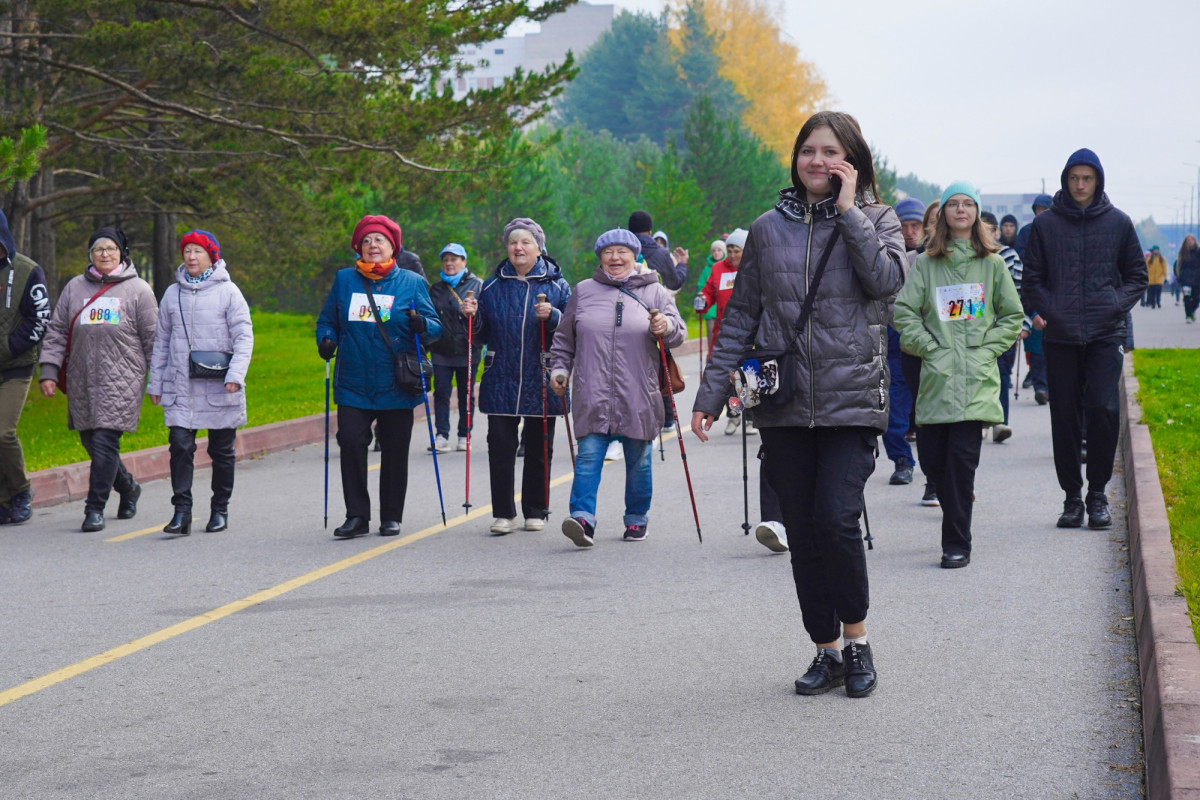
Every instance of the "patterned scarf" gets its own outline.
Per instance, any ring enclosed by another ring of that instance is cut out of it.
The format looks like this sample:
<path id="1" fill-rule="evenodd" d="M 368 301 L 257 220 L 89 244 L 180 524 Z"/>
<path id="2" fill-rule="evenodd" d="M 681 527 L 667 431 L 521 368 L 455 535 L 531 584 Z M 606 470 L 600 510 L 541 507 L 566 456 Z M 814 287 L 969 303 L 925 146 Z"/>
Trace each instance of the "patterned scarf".
<path id="1" fill-rule="evenodd" d="M 198 276 L 194 277 L 189 274 L 185 271 L 185 277 L 188 283 L 193 284 L 197 284 L 201 283 L 210 277 L 213 274 L 215 267 L 211 266 Z"/>
<path id="2" fill-rule="evenodd" d="M 386 262 L 380 263 L 367 262 L 360 260 L 356 261 L 356 267 L 359 273 L 369 280 L 376 281 L 388 276 L 396 265 L 396 261 L 393 257 Z"/>
<path id="3" fill-rule="evenodd" d="M 793 186 L 785 188 L 779 191 L 780 199 L 775 208 L 788 219 L 797 222 L 804 222 L 808 218 L 822 218 L 832 219 L 838 216 L 835 197 L 831 195 L 815 203 L 810 203 L 801 197 L 800 190 Z M 862 204 L 856 200 L 856 205 Z"/>

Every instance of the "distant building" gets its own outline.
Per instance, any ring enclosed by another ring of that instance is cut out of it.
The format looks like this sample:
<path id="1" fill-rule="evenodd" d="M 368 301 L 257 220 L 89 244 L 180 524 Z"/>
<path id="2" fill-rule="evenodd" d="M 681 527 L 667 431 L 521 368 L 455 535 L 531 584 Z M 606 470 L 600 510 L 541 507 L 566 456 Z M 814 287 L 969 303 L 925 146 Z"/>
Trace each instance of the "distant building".
<path id="1" fill-rule="evenodd" d="M 1013 214 L 1018 220 L 1019 228 L 1032 221 L 1034 216 L 1032 208 L 1032 203 L 1039 193 L 1012 194 L 996 194 L 984 192 L 981 194 L 982 210 L 991 212 L 1000 220 L 1007 214 Z"/>
<path id="2" fill-rule="evenodd" d="M 460 62 L 474 67 L 466 76 L 443 78 L 438 85 L 439 90 L 452 80 L 455 99 L 460 99 L 474 89 L 486 90 L 499 86 L 519 68 L 527 72 L 541 72 L 551 65 L 563 62 L 570 50 L 578 60 L 603 32 L 611 28 L 615 10 L 613 4 L 597 5 L 581 2 L 561 13 L 550 17 L 540 24 L 540 32 L 508 37 L 479 46 L 465 47 L 460 55 Z"/>

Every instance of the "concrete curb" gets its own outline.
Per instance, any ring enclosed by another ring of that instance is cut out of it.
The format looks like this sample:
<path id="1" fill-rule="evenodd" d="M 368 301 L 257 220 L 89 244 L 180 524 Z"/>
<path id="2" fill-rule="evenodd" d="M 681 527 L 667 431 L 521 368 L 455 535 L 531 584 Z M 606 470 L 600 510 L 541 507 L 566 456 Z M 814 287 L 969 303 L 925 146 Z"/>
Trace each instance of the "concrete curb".
<path id="1" fill-rule="evenodd" d="M 1200 799 L 1200 653 L 1188 613 L 1186 600 L 1175 590 L 1179 582 L 1166 510 L 1149 430 L 1141 422 L 1141 408 L 1137 398 L 1138 384 L 1133 372 L 1132 359 L 1126 359 L 1122 384 L 1124 424 L 1123 450 L 1128 511 L 1135 630 L 1141 679 L 1146 795 L 1149 800 Z"/>
<path id="2" fill-rule="evenodd" d="M 236 435 L 235 445 L 237 461 L 322 441 L 325 434 L 323 413 L 310 416 L 242 429 Z M 82 461 L 31 473 L 30 477 L 34 494 L 33 507 L 41 508 L 86 498 L 91 461 Z M 165 445 L 122 454 L 122 462 L 138 481 L 149 481 L 170 477 L 169 448 Z M 198 440 L 194 467 L 201 468 L 211 465 L 206 449 L 207 437 Z M 672 352 L 682 357 L 699 351 L 699 339 L 691 339 Z M 425 416 L 424 406 L 418 406 L 414 411 L 414 420 L 423 420 Z M 337 429 L 336 413 L 330 419 L 330 437 L 335 436 Z M 451 406 L 456 407 L 458 393 L 452 393 Z"/>

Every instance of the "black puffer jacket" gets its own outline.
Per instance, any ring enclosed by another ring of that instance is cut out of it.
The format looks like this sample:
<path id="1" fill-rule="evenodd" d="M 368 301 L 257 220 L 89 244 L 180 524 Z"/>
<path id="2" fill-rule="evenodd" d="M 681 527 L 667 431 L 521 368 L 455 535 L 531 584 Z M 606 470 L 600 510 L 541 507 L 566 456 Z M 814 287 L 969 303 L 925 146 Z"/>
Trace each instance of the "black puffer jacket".
<path id="1" fill-rule="evenodd" d="M 1110 339 L 1125 339 L 1127 313 L 1138 303 L 1148 283 L 1147 271 L 1140 244 L 1130 218 L 1112 205 L 1104 191 L 1104 173 L 1091 151 L 1082 150 L 1073 155 L 1062 172 L 1062 189 L 1054 195 L 1052 208 L 1034 219 L 1023 258 L 1024 266 L 1021 297 L 1027 315 L 1039 314 L 1046 322 L 1045 341 L 1076 345 Z M 1079 209 L 1071 197 L 1066 182 L 1067 170 L 1076 165 L 1092 166 L 1099 173 L 1095 200 L 1085 209 Z"/>
<path id="2" fill-rule="evenodd" d="M 455 288 L 443 280 L 434 281 L 429 290 L 430 299 L 442 323 L 442 336 L 430 346 L 434 364 L 441 366 L 467 366 L 468 339 L 466 318 L 461 314 L 461 299 L 466 297 L 466 292 L 473 291 L 477 298 L 482 288 L 482 280 L 468 271 L 463 276 Z M 476 341 L 471 361 L 478 364 L 481 347 Z"/>
<path id="3" fill-rule="evenodd" d="M 1200 286 L 1200 250 L 1192 249 L 1186 254 L 1180 253 L 1175 266 L 1180 285 Z"/>
<path id="4" fill-rule="evenodd" d="M 898 218 L 891 207 L 880 205 L 855 207 L 839 215 L 831 197 L 812 206 L 800 199 L 796 189 L 783 189 L 780 203 L 751 225 L 737 279 L 694 410 L 717 416 L 729 389 L 729 375 L 750 346 L 765 350 L 784 350 L 792 337 L 820 254 L 836 228 L 842 232 L 824 272 L 805 333 L 798 338 L 798 367 L 795 391 L 789 403 L 779 406 L 762 405 L 755 409 L 755 424 L 764 427 L 801 426 L 805 427 L 862 426 L 886 431 L 888 412 L 887 334 L 888 302 L 902 287 L 905 249 Z"/>

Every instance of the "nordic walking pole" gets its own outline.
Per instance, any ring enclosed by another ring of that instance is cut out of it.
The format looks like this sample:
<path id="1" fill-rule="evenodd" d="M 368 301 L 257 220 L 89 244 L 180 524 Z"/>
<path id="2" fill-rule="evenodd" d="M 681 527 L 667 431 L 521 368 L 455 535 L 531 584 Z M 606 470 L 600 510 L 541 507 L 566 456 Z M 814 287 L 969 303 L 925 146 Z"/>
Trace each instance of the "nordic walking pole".
<path id="1" fill-rule="evenodd" d="M 866 532 L 864 539 L 867 544 L 868 550 L 873 550 L 873 537 L 870 530 L 869 518 L 865 501 L 865 492 L 862 501 L 862 509 Z"/>
<path id="2" fill-rule="evenodd" d="M 473 350 L 473 314 L 468 315 L 468 343 L 467 366 L 468 397 L 466 410 L 468 431 L 466 441 L 465 500 L 463 506 L 466 514 L 470 512 L 471 505 L 469 501 L 470 485 L 470 460 L 472 424 L 472 409 L 474 402 L 473 385 L 474 373 L 472 360 Z M 468 290 L 465 294 L 465 299 L 470 300 L 474 298 L 474 290 Z"/>
<path id="3" fill-rule="evenodd" d="M 539 365 L 542 375 L 542 410 L 544 481 L 544 495 L 545 503 L 543 509 L 544 518 L 549 518 L 549 491 L 550 487 L 549 466 L 548 399 L 548 374 L 546 366 L 545 320 L 539 320 L 540 334 L 540 342 Z M 538 305 L 547 302 L 547 296 L 543 293 L 539 293 L 536 298 Z"/>
<path id="4" fill-rule="evenodd" d="M 698 364 L 700 380 L 703 380 L 705 353 L 705 338 L 706 322 L 702 312 L 698 312 L 699 328 L 699 357 Z"/>
<path id="5" fill-rule="evenodd" d="M 446 526 L 446 519 L 442 489 L 440 481 L 440 473 L 438 465 L 437 452 L 434 436 L 433 419 L 430 408 L 423 366 L 421 362 L 422 350 L 418 333 L 413 333 L 418 361 L 418 369 L 421 379 L 421 385 L 429 435 L 431 444 L 431 453 L 433 457 L 434 468 L 443 525 Z M 416 315 L 415 303 L 410 303 L 410 316 Z"/>
<path id="6" fill-rule="evenodd" d="M 570 419 L 570 410 L 569 412 L 570 401 L 569 386 L 567 392 L 564 396 L 564 420 L 565 424 L 572 467 L 573 472 L 575 468 L 575 451 Z"/>
<path id="7" fill-rule="evenodd" d="M 1014 401 L 1019 399 L 1019 392 L 1021 387 L 1020 374 L 1021 351 L 1022 349 L 1021 340 L 1019 337 L 1016 344 L 1016 354 L 1014 359 L 1016 368 L 1016 377 L 1014 383 Z"/>
<path id="8" fill-rule="evenodd" d="M 748 535 L 750 531 L 749 514 L 748 471 L 747 461 L 748 459 L 748 436 L 746 428 L 749 421 L 749 411 L 743 405 L 741 430 L 742 446 L 743 476 L 744 521 L 742 526 L 744 535 Z"/>
<path id="9" fill-rule="evenodd" d="M 670 374 L 667 359 L 668 349 L 661 335 L 657 335 L 662 363 L 663 373 L 666 378 L 676 429 L 690 500 L 699 541 L 702 545 L 702 534 L 688 466 L 681 425 L 674 399 L 673 394 L 670 390 Z M 653 308 L 648 311 L 652 319 L 661 312 Z"/>
<path id="10" fill-rule="evenodd" d="M 328 523 L 329 471 L 329 439 L 330 417 L 330 362 L 327 358 L 325 362 L 325 443 L 324 460 L 324 528 L 327 529 Z"/>

